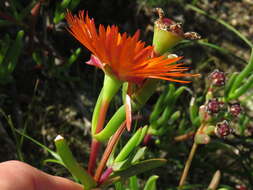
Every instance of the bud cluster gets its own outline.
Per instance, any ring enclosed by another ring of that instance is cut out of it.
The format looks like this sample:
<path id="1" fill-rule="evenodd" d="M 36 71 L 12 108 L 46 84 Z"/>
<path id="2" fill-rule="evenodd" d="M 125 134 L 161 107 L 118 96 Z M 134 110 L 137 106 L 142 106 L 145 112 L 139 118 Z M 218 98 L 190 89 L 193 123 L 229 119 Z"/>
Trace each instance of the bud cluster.
<path id="1" fill-rule="evenodd" d="M 205 104 L 205 108 L 208 114 L 212 115 L 217 114 L 227 109 L 228 113 L 234 118 L 237 118 L 242 112 L 243 111 L 241 106 L 240 103 L 236 102 L 238 103 L 229 104 L 228 106 L 222 101 L 220 101 L 216 98 L 215 98 L 208 100 L 209 101 Z"/>
<path id="2" fill-rule="evenodd" d="M 233 132 L 233 130 L 229 121 L 231 119 L 233 119 L 238 118 L 238 117 L 242 111 L 241 105 L 238 103 L 236 103 L 228 105 L 221 101 L 215 98 L 211 99 L 203 106 L 205 106 L 205 110 L 208 116 L 208 121 L 216 121 L 222 119 L 222 121 L 217 123 L 215 127 L 215 134 L 219 137 L 225 137 L 229 135 Z M 227 110 L 227 112 L 224 111 Z M 220 111 L 222 110 L 223 112 Z M 226 118 L 228 119 L 223 119 Z"/>
<path id="3" fill-rule="evenodd" d="M 210 125 L 210 124 L 215 126 L 213 131 L 217 136 L 222 138 L 227 136 L 231 134 L 233 132 L 233 128 L 231 126 L 234 121 L 237 121 L 240 114 L 241 114 L 242 110 L 241 104 L 237 102 L 231 103 L 226 103 L 222 92 L 225 88 L 219 88 L 225 86 L 226 77 L 224 72 L 218 70 L 214 70 L 209 76 L 210 82 L 210 86 L 207 93 L 206 98 L 206 102 L 199 111 L 200 116 L 202 116 L 204 122 Z M 215 96 L 221 98 L 215 98 Z"/>

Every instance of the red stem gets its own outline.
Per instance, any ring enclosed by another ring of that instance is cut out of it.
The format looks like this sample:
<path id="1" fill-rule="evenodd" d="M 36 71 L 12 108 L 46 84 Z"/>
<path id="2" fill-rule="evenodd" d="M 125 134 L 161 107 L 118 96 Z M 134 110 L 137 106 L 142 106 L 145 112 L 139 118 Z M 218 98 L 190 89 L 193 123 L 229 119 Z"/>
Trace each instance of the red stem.
<path id="1" fill-rule="evenodd" d="M 96 165 L 96 161 L 99 153 L 101 143 L 95 139 L 93 139 L 91 145 L 90 155 L 88 165 L 88 172 L 93 176 Z M 97 120 L 96 134 L 100 132 L 103 128 L 104 123 L 107 111 L 109 106 L 109 102 L 107 101 L 102 100 L 101 106 L 99 111 L 98 122 Z"/>
<path id="2" fill-rule="evenodd" d="M 103 174 L 102 173 L 101 177 L 99 181 L 99 184 L 101 184 L 108 179 L 108 178 L 113 171 L 114 170 L 110 167 L 108 168 L 107 168 Z"/>
<path id="3" fill-rule="evenodd" d="M 104 123 L 107 112 L 109 106 L 109 102 L 106 100 L 102 100 L 101 105 L 99 112 L 98 120 L 96 128 L 96 134 L 100 132 L 103 128 Z"/>
<path id="4" fill-rule="evenodd" d="M 115 146 L 120 138 L 126 127 L 126 121 L 122 123 L 120 127 L 112 137 L 108 143 L 103 155 L 96 171 L 94 178 L 96 181 L 100 181 L 100 178 L 108 160 Z"/>
<path id="5" fill-rule="evenodd" d="M 101 143 L 94 139 L 93 138 L 91 145 L 91 149 L 88 165 L 88 172 L 91 173 L 89 174 L 93 176 L 94 175 L 95 165 L 96 167 L 96 162 L 100 148 Z"/>

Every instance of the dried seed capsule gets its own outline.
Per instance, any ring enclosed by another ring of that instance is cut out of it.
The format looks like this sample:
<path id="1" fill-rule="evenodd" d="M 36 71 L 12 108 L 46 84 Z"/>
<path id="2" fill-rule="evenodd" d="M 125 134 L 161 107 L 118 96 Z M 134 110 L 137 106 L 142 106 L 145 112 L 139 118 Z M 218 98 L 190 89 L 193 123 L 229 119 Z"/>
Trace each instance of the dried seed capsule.
<path id="1" fill-rule="evenodd" d="M 233 130 L 230 126 L 227 120 L 223 120 L 223 121 L 216 124 L 215 130 L 215 134 L 219 137 L 225 137 L 229 135 L 233 132 Z"/>
<path id="2" fill-rule="evenodd" d="M 229 111 L 231 114 L 232 115 L 235 117 L 237 117 L 242 111 L 242 109 L 239 103 L 233 103 L 235 104 L 231 104 L 229 108 Z"/>
<path id="3" fill-rule="evenodd" d="M 217 70 L 214 70 L 210 75 L 211 76 L 209 76 L 212 81 L 212 84 L 216 86 L 221 86 L 225 85 L 225 73 L 221 71 Z"/>

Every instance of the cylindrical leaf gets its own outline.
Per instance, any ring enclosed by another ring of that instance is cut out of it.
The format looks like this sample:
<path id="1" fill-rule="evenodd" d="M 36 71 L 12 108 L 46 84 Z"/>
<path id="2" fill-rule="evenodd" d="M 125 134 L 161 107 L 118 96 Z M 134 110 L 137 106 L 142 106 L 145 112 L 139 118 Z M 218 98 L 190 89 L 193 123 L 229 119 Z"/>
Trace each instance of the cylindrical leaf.
<path id="1" fill-rule="evenodd" d="M 148 179 L 148 180 L 145 185 L 144 190 L 156 190 L 156 182 L 159 177 L 160 176 L 154 175 L 152 176 Z"/>
<path id="2" fill-rule="evenodd" d="M 79 180 L 84 185 L 85 189 L 86 190 L 88 190 L 96 186 L 96 182 L 93 179 L 78 163 L 74 157 L 65 140 L 62 136 L 58 135 L 55 140 L 55 144 L 56 146 L 57 152 L 60 156 L 64 164 L 71 174 Z"/>

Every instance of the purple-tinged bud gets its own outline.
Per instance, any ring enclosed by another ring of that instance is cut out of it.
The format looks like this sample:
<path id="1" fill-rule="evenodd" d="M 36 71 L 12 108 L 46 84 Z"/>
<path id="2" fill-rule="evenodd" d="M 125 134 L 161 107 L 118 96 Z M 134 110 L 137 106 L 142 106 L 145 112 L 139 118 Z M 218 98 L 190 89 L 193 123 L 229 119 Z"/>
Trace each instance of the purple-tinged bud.
<path id="1" fill-rule="evenodd" d="M 209 114 L 211 114 L 218 113 L 223 106 L 225 104 L 222 102 L 220 102 L 216 99 L 212 99 L 208 101 L 206 105 L 206 109 Z"/>
<path id="2" fill-rule="evenodd" d="M 215 134 L 219 137 L 225 137 L 229 135 L 233 132 L 233 130 L 230 126 L 227 120 L 223 120 L 223 121 L 216 124 L 215 130 Z"/>
<path id="3" fill-rule="evenodd" d="M 229 112 L 230 112 L 232 116 L 237 117 L 242 111 L 242 109 L 239 103 L 233 103 L 235 104 L 231 104 L 229 108 Z"/>
<path id="4" fill-rule="evenodd" d="M 225 75 L 225 73 L 221 71 L 217 70 L 215 70 L 209 75 L 211 76 L 209 76 L 212 81 L 212 84 L 216 86 L 221 86 L 225 85 L 225 78 L 226 80 Z"/>

